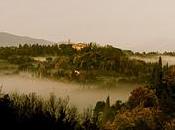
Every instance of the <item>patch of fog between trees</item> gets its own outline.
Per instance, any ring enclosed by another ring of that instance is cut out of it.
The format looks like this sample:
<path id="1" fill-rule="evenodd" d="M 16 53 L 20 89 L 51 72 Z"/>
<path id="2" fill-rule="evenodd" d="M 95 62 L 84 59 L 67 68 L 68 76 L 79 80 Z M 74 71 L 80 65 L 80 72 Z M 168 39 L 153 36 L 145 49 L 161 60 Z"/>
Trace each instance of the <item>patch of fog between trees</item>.
<path id="1" fill-rule="evenodd" d="M 28 74 L 22 73 L 24 74 L 16 75 L 0 75 L 0 84 L 2 87 L 2 93 L 13 93 L 26 94 L 33 93 L 33 92 L 45 98 L 47 98 L 51 95 L 49 94 L 53 94 L 57 97 L 65 98 L 69 97 L 70 103 L 71 105 L 75 105 L 78 109 L 82 110 L 89 107 L 94 107 L 97 101 L 107 100 L 106 99 L 109 94 L 111 101 L 111 103 L 113 103 L 117 100 L 121 100 L 123 101 L 127 100 L 131 91 L 135 88 L 139 86 L 140 85 L 128 85 L 130 84 L 124 85 L 118 85 L 117 88 L 109 89 L 102 89 L 92 88 L 92 86 L 89 90 L 88 88 L 84 88 L 80 85 L 65 83 L 60 82 L 46 79 L 43 79 L 35 78 Z"/>
<path id="2" fill-rule="evenodd" d="M 163 55 L 163 57 L 162 55 L 158 56 L 148 56 L 144 57 L 138 56 L 131 56 L 130 59 L 135 59 L 144 61 L 148 63 L 153 63 L 158 62 L 160 56 L 162 57 L 162 63 L 164 65 L 166 65 L 168 62 L 168 65 L 175 65 L 175 56 L 167 56 Z"/>

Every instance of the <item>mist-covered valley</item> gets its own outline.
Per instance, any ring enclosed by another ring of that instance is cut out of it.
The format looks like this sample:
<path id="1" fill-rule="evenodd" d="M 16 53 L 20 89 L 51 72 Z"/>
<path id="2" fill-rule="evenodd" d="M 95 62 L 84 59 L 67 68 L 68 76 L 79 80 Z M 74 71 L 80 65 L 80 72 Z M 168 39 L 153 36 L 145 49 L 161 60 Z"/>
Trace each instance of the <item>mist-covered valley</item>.
<path id="1" fill-rule="evenodd" d="M 155 130 L 159 129 L 173 127 L 172 125 L 175 118 L 174 114 L 175 104 L 174 93 L 175 79 L 174 81 L 175 71 L 175 63 L 174 52 L 163 54 L 135 53 L 131 51 L 121 50 L 110 45 L 102 46 L 92 43 L 86 44 L 80 43 L 78 44 L 56 44 L 52 45 L 26 44 L 15 47 L 0 47 L 0 85 L 2 89 L 0 95 L 0 122 L 15 124 L 14 128 L 27 129 L 44 129 L 48 130 L 52 129 L 71 130 L 123 130 L 128 129 L 139 130 L 143 128 L 146 130 Z"/>
<path id="2" fill-rule="evenodd" d="M 69 97 L 70 103 L 75 106 L 82 110 L 82 109 L 90 107 L 94 107 L 97 101 L 105 101 L 108 96 L 110 95 L 111 103 L 115 103 L 116 100 L 126 101 L 129 97 L 130 93 L 136 88 L 140 87 L 144 87 L 145 85 L 149 85 L 149 81 L 151 78 L 151 74 L 154 67 L 154 64 L 158 62 L 159 58 L 161 57 L 163 66 L 169 64 L 167 65 L 171 66 L 175 65 L 175 56 L 165 55 L 161 54 L 149 55 L 150 54 L 138 55 L 133 53 L 125 56 L 125 51 L 118 48 L 113 47 L 109 45 L 105 46 L 100 46 L 92 43 L 88 44 L 64 44 L 48 46 L 42 45 L 31 45 L 29 44 L 21 45 L 18 47 L 0 47 L 0 84 L 2 88 L 3 93 L 14 93 L 24 94 L 35 93 L 47 99 L 52 93 L 57 97 L 65 98 Z M 77 50 L 80 45 L 83 49 Z"/>
<path id="3" fill-rule="evenodd" d="M 116 85 L 117 87 L 109 89 L 110 88 L 103 88 L 101 89 L 96 86 L 90 86 L 86 85 L 86 86 L 74 83 L 66 83 L 49 79 L 45 78 L 40 78 L 32 77 L 32 75 L 28 73 L 21 73 L 19 74 L 15 74 L 7 75 L 1 74 L 0 77 L 0 84 L 2 88 L 2 93 L 12 93 L 25 94 L 36 93 L 36 94 L 41 96 L 44 98 L 48 98 L 52 94 L 56 96 L 58 98 L 60 97 L 64 99 L 65 98 L 69 98 L 71 104 L 74 105 L 79 108 L 80 111 L 89 107 L 94 107 L 97 101 L 105 101 L 108 95 L 109 97 L 110 95 L 111 103 L 115 103 L 116 100 L 120 100 L 125 101 L 127 100 L 129 96 L 131 91 L 137 87 L 142 86 L 138 84 L 118 84 Z"/>
<path id="4" fill-rule="evenodd" d="M 174 36 L 175 32 L 175 1 L 171 0 L 66 0 L 1 0 L 0 5 L 0 130 L 175 130 L 175 40 Z"/>
<path id="5" fill-rule="evenodd" d="M 162 64 L 165 65 L 167 64 L 171 66 L 171 65 L 175 65 L 175 56 L 161 55 L 152 55 L 154 56 L 144 56 L 146 57 L 140 56 L 132 56 L 129 58 L 134 59 L 141 60 L 148 63 L 156 63 L 158 60 L 160 56 L 161 56 L 162 60 Z"/>

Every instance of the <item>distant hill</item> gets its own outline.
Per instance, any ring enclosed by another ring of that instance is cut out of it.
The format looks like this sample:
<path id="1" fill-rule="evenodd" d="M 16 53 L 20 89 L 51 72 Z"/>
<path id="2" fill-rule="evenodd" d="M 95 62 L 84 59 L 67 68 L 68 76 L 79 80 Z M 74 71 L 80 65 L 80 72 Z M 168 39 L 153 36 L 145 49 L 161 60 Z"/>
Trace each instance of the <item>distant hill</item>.
<path id="1" fill-rule="evenodd" d="M 47 44 L 52 44 L 54 43 L 43 39 L 37 39 L 24 36 L 13 35 L 13 34 L 8 33 L 4 32 L 0 32 L 0 46 L 16 46 L 20 44 L 27 44 L 25 43 L 30 44 L 38 44 L 36 43 L 40 44 L 44 44 L 49 45 Z"/>

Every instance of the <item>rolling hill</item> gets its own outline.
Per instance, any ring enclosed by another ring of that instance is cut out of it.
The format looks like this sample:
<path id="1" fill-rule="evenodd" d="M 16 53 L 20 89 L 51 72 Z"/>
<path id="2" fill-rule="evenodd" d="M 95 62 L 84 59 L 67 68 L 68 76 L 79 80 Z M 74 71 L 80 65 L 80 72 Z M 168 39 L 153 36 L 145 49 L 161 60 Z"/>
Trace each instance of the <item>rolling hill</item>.
<path id="1" fill-rule="evenodd" d="M 54 43 L 43 39 L 37 39 L 24 36 L 21 36 L 15 35 L 8 33 L 4 32 L 0 32 L 0 46 L 16 46 L 20 44 L 27 44 L 25 43 L 30 44 L 44 44 L 49 45 L 47 44 L 52 44 Z"/>

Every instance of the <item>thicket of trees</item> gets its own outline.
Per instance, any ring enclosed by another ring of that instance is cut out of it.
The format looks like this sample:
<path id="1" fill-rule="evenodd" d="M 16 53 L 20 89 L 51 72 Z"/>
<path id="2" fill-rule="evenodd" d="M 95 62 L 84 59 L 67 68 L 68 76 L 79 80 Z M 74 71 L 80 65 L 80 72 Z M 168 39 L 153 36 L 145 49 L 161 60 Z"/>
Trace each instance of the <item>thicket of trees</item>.
<path id="1" fill-rule="evenodd" d="M 158 62 L 155 66 L 153 73 L 153 79 L 149 86 L 136 88 L 136 89 L 132 91 L 130 96 L 129 97 L 127 102 L 123 103 L 121 101 L 117 101 L 116 104 L 113 105 L 109 107 L 108 117 L 114 117 L 112 118 L 108 118 L 108 120 L 104 126 L 104 129 L 113 130 L 141 130 L 139 129 L 146 130 L 174 130 L 175 128 L 175 80 L 174 78 L 175 74 L 175 70 L 174 66 L 169 67 L 167 66 L 162 67 L 162 61 L 160 56 L 159 60 L 159 64 Z M 96 109 L 98 110 L 98 113 L 102 112 L 102 115 L 105 115 L 105 109 L 101 110 L 99 108 L 104 108 L 104 103 L 99 103 L 99 101 L 96 105 Z"/>
<path id="2" fill-rule="evenodd" d="M 156 64 L 153 73 L 154 76 L 152 77 L 154 82 L 150 82 L 150 86 L 136 88 L 136 89 L 132 91 L 129 97 L 127 102 L 123 103 L 120 101 L 116 101 L 116 102 L 113 106 L 108 105 L 107 100 L 105 104 L 105 102 L 97 102 L 95 109 L 95 113 L 102 115 L 102 120 L 106 122 L 104 126 L 103 124 L 103 129 L 112 130 L 174 130 L 175 128 L 175 78 L 174 80 L 175 72 L 175 67 L 173 66 L 170 67 L 166 66 L 163 67 L 161 57 L 159 59 L 159 63 Z M 108 107 L 108 111 L 106 111 L 106 104 Z M 108 116 L 105 115 L 107 114 Z M 107 117 L 109 118 L 104 118 Z"/>
<path id="3" fill-rule="evenodd" d="M 58 100 L 54 95 L 50 95 L 50 99 L 46 100 L 44 100 L 33 93 L 28 95 L 17 95 L 19 94 L 3 95 L 1 92 L 0 103 L 0 119 L 1 129 L 8 130 L 14 129 L 21 130 L 98 130 L 99 128 L 95 121 L 92 117 L 92 111 L 89 109 L 80 114 L 75 107 L 70 106 L 68 98 L 64 99 L 59 98 Z"/>
<path id="4" fill-rule="evenodd" d="M 120 78 L 119 82 L 140 82 L 149 81 L 150 76 L 153 69 L 154 65 L 153 63 L 146 63 L 142 61 L 138 60 L 131 59 L 128 57 L 134 53 L 131 51 L 124 51 L 114 47 L 108 45 L 106 46 L 99 46 L 95 44 L 91 43 L 84 48 L 78 51 L 72 47 L 72 44 L 62 44 L 58 45 L 56 44 L 51 46 L 39 45 L 38 44 L 34 45 L 21 45 L 18 47 L 0 47 L 0 58 L 8 61 L 15 64 L 19 65 L 19 70 L 29 70 L 35 72 L 39 75 L 50 77 L 58 78 L 65 78 L 71 80 L 76 80 L 80 82 L 91 82 L 97 81 L 103 79 L 100 77 L 108 77 L 109 80 L 111 77 Z M 40 57 L 38 56 L 47 57 L 45 61 L 37 61 L 32 57 Z M 74 72 L 78 70 L 78 74 Z"/>

